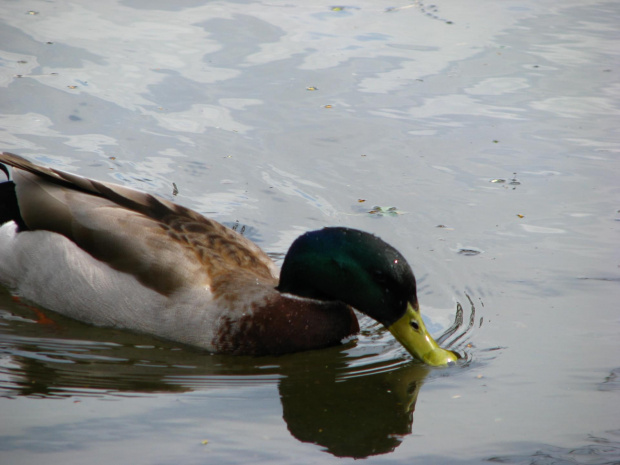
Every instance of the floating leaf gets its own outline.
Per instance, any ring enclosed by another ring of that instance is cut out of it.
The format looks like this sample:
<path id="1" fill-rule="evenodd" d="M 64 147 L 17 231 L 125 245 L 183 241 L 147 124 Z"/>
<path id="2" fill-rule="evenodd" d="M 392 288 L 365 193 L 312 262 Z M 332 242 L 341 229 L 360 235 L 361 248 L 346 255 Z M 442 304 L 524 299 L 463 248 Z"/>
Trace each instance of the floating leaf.
<path id="1" fill-rule="evenodd" d="M 397 207 L 387 207 L 375 206 L 367 213 L 374 214 L 375 214 L 379 216 L 386 215 L 393 216 L 397 216 L 404 213 L 397 209 Z"/>

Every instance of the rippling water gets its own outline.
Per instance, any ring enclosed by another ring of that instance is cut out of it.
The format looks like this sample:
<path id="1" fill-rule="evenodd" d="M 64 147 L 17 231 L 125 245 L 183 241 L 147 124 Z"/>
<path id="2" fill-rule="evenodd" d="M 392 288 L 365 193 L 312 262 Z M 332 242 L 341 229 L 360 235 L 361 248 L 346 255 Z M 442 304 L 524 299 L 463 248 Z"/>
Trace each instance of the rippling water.
<path id="1" fill-rule="evenodd" d="M 27 305 L 0 288 L 0 463 L 20 464 L 130 463 L 337 463 L 367 456 L 368 463 L 615 463 L 620 461 L 618 363 L 620 323 L 616 309 L 620 296 L 618 115 L 620 106 L 618 27 L 620 10 L 613 1 L 440 2 L 402 1 L 391 4 L 363 0 L 349 4 L 190 0 L 180 3 L 128 0 L 95 2 L 5 2 L 0 12 L 0 147 L 55 167 L 153 192 L 215 218 L 255 241 L 280 263 L 291 241 L 305 231 L 329 225 L 356 227 L 380 235 L 404 254 L 417 273 L 420 303 L 432 333 L 464 356 L 456 367 L 432 370 L 414 362 L 383 328 L 364 317 L 361 334 L 338 347 L 277 358 L 211 356 L 146 336 L 89 327 Z"/>
<path id="2" fill-rule="evenodd" d="M 0 321 L 3 327 L 0 372 L 0 395 L 13 400 L 23 396 L 32 399 L 66 399 L 81 403 L 89 398 L 108 400 L 170 394 L 202 395 L 227 401 L 242 396 L 257 402 L 264 393 L 260 388 L 266 386 L 279 392 L 283 419 L 293 437 L 300 441 L 319 444 L 335 456 L 362 457 L 390 452 L 400 444 L 403 437 L 411 433 L 413 415 L 420 387 L 442 373 L 414 362 L 383 327 L 367 317 L 361 317 L 362 334 L 339 347 L 279 357 L 239 357 L 208 354 L 144 336 L 94 328 L 30 306 L 4 293 L 0 302 L 0 308 L 8 308 L 0 313 Z M 12 449 L 12 441 L 5 436 L 0 446 Z M 461 371 L 471 363 L 471 357 L 463 357 Z M 457 320 L 453 329 L 460 329 Z"/>
<path id="3" fill-rule="evenodd" d="M 132 392 L 150 393 L 195 391 L 246 385 L 281 384 L 283 379 L 302 377 L 302 382 L 307 382 L 306 376 L 327 375 L 333 383 L 351 379 L 402 371 L 411 371 L 420 383 L 432 372 L 416 363 L 382 326 L 370 318 L 360 315 L 362 333 L 339 347 L 303 354 L 297 354 L 281 357 L 244 357 L 208 354 L 172 343 L 121 331 L 95 328 L 31 306 L 5 294 L 0 301 L 5 309 L 0 312 L 2 327 L 2 356 L 4 362 L 0 368 L 3 395 L 10 397 L 22 395 L 49 397 L 84 395 L 111 395 Z M 445 345 L 461 351 L 463 367 L 470 362 L 472 348 L 465 343 L 452 344 L 469 332 L 470 327 Z M 452 333 L 463 325 L 455 321 Z M 462 320 L 462 309 L 459 303 L 458 319 Z"/>

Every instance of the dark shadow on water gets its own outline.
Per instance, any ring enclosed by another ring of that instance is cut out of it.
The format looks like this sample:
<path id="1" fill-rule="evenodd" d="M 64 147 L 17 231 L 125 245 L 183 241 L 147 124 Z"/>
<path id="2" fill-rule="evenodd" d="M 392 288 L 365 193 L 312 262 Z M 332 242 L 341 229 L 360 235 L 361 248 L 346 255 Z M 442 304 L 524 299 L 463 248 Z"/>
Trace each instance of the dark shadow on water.
<path id="1" fill-rule="evenodd" d="M 420 388 L 430 369 L 417 363 L 409 363 L 392 371 L 338 380 L 338 371 L 334 369 L 324 372 L 315 380 L 302 377 L 291 377 L 280 381 L 279 388 L 283 409 L 283 417 L 291 434 L 300 441 L 318 444 L 334 456 L 361 458 L 390 452 L 397 448 L 405 437 L 412 432 L 413 414 Z"/>

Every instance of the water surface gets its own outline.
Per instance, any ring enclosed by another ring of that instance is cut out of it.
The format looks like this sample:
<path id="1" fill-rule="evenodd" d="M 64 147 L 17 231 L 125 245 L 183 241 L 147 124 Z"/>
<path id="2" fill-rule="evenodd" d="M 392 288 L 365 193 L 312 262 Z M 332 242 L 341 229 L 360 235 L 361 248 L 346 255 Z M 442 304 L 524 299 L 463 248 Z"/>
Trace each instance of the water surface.
<path id="1" fill-rule="evenodd" d="M 620 281 L 619 96 L 618 7 L 613 1 L 381 3 L 362 0 L 352 4 L 229 1 L 177 3 L 129 0 L 95 4 L 65 1 L 6 2 L 0 14 L 0 141 L 3 148 L 55 167 L 153 192 L 241 229 L 280 262 L 292 240 L 304 231 L 330 225 L 356 227 L 380 235 L 407 256 L 418 278 L 419 298 L 433 335 L 445 333 L 462 311 L 462 325 L 443 341 L 463 353 L 467 361 L 451 369 L 429 369 L 415 362 L 377 325 L 364 319 L 362 334 L 339 347 L 276 358 L 211 356 L 142 335 L 89 327 L 48 312 L 40 313 L 0 289 L 0 463 L 95 463 L 340 463 L 367 456 L 368 463 L 620 463 L 619 317 Z"/>

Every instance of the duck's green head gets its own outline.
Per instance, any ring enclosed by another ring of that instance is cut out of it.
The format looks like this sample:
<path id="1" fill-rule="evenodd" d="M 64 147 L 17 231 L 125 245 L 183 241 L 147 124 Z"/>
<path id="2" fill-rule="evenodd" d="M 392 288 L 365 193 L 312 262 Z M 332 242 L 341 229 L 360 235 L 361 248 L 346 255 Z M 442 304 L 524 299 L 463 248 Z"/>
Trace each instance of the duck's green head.
<path id="1" fill-rule="evenodd" d="M 444 366 L 455 362 L 459 357 L 456 353 L 441 348 L 429 334 L 421 317 L 417 299 L 415 277 L 407 261 L 397 250 L 374 235 L 357 230 L 335 227 L 309 232 L 298 238 L 291 246 L 283 264 L 278 289 L 283 292 L 314 299 L 342 301 L 382 323 L 415 358 L 434 366 Z"/>

